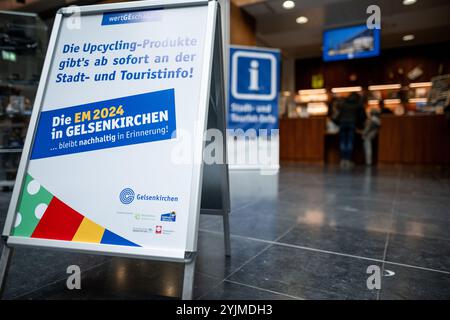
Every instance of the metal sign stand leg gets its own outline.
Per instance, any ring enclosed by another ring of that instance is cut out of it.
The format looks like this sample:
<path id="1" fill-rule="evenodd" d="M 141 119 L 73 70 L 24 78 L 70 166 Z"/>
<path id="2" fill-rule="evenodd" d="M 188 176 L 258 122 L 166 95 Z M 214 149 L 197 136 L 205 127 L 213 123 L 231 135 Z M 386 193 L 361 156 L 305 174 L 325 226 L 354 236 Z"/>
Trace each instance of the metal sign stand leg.
<path id="1" fill-rule="evenodd" d="M 213 66 L 209 108 L 207 126 L 208 129 L 214 128 L 220 130 L 223 136 L 222 144 L 223 148 L 223 164 L 204 165 L 203 170 L 202 192 L 201 207 L 200 214 L 217 215 L 222 216 L 223 220 L 224 243 L 225 253 L 227 257 L 231 257 L 230 230 L 229 216 L 230 208 L 229 175 L 228 176 L 226 129 L 226 114 L 224 84 L 223 55 L 222 38 L 220 14 L 220 10 L 218 10 L 217 24 L 215 32 Z M 193 252 L 191 258 L 186 260 L 184 267 L 184 273 L 182 295 L 183 300 L 193 299 L 194 280 L 196 256 Z"/>
<path id="2" fill-rule="evenodd" d="M 208 129 L 218 129 L 222 134 L 223 159 L 223 164 L 216 164 L 204 165 L 203 170 L 201 214 L 214 215 L 222 216 L 223 220 L 224 243 L 225 253 L 227 257 L 231 256 L 230 233 L 229 215 L 230 209 L 230 202 L 229 179 L 227 159 L 226 120 L 226 113 L 224 85 L 223 54 L 221 24 L 219 14 L 216 28 L 215 41 L 213 64 L 210 103 L 208 115 Z"/>
<path id="3" fill-rule="evenodd" d="M 0 299 L 2 299 L 6 282 L 7 275 L 10 263 L 11 258 L 13 253 L 13 248 L 11 248 L 5 244 L 7 243 L 2 241 L 3 243 L 3 248 L 1 257 L 0 262 Z"/>
<path id="4" fill-rule="evenodd" d="M 182 293 L 182 297 L 181 295 L 182 300 L 193 300 L 194 284 L 195 266 L 196 258 L 196 254 L 192 252 L 192 256 L 185 262 L 184 267 L 183 280 Z"/>
<path id="5" fill-rule="evenodd" d="M 225 254 L 228 258 L 229 257 L 231 256 L 231 252 L 230 233 L 229 214 L 228 212 L 224 212 L 223 217 L 224 238 L 225 246 Z"/>

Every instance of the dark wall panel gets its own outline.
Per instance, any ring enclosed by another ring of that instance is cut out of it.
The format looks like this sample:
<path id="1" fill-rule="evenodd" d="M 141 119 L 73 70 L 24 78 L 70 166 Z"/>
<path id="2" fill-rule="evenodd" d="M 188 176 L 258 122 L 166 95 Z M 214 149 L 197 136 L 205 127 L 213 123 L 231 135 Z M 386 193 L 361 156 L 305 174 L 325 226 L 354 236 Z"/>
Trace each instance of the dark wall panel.
<path id="1" fill-rule="evenodd" d="M 357 85 L 367 86 L 373 84 L 398 83 L 407 84 L 412 81 L 407 78 L 407 73 L 416 67 L 420 67 L 423 71 L 423 75 L 412 82 L 429 81 L 433 75 L 450 73 L 450 43 L 444 43 L 433 45 L 414 47 L 408 47 L 396 49 L 383 50 L 380 57 L 330 62 L 324 63 L 321 58 L 304 59 L 296 61 L 296 89 L 300 89 L 311 88 L 311 78 L 313 74 L 323 74 L 325 82 L 325 87 L 330 88 L 335 87 Z M 356 80 L 351 81 L 351 75 L 356 75 Z"/>

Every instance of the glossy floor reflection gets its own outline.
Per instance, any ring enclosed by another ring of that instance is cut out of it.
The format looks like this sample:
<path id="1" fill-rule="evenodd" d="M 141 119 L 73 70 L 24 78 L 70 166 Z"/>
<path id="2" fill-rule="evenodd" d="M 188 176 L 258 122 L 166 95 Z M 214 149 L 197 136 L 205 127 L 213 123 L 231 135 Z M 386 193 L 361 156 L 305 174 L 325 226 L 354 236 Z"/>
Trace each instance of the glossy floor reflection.
<path id="1" fill-rule="evenodd" d="M 317 165 L 284 165 L 278 176 L 262 175 L 257 172 L 231 172 L 232 211 L 230 216 L 232 237 L 232 258 L 224 258 L 221 217 L 202 216 L 200 221 L 199 244 L 195 280 L 195 299 L 450 299 L 450 170 L 441 168 L 403 167 L 356 168 L 353 172 Z M 180 294 L 183 267 L 178 264 L 106 257 L 20 248 L 16 250 L 6 288 L 5 298 L 12 299 L 176 299 Z M 381 290 L 368 290 L 366 268 L 371 265 L 379 266 L 384 274 L 395 273 L 395 275 L 381 278 Z M 66 287 L 66 267 L 73 264 L 80 266 L 82 273 L 82 289 L 70 291 Z M 0 193 L 0 224 L 3 225 L 10 194 Z"/>

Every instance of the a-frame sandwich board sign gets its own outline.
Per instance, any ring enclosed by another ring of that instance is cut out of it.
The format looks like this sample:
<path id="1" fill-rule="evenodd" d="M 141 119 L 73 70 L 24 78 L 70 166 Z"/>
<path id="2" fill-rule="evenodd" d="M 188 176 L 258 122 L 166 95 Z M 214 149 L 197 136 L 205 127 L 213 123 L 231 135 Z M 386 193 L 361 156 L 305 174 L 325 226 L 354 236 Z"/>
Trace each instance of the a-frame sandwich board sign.
<path id="1" fill-rule="evenodd" d="M 158 0 L 63 8 L 56 16 L 14 189 L 2 237 L 5 241 L 0 264 L 0 283 L 3 287 L 13 246 L 27 246 L 186 263 L 182 298 L 191 298 L 200 213 L 223 215 L 226 255 L 230 254 L 228 217 L 229 207 L 229 185 L 225 138 L 226 122 L 224 99 L 223 65 L 219 6 L 217 1 L 195 0 Z M 222 149 L 222 161 L 203 165 L 206 128 L 217 128 L 222 134 L 219 144 Z"/>

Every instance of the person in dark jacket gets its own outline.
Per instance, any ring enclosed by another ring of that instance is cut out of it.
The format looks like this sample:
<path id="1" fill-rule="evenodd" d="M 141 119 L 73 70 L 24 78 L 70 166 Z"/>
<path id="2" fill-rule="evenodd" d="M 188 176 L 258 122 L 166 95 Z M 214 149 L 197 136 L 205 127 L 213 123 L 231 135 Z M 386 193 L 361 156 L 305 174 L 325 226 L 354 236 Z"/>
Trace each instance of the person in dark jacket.
<path id="1" fill-rule="evenodd" d="M 355 133 L 357 128 L 361 128 L 366 120 L 366 116 L 361 97 L 357 92 L 353 92 L 339 105 L 339 113 L 337 118 L 337 122 L 339 126 L 340 138 L 341 166 L 344 168 L 349 168 L 353 166 L 352 159 L 354 139 Z"/>

